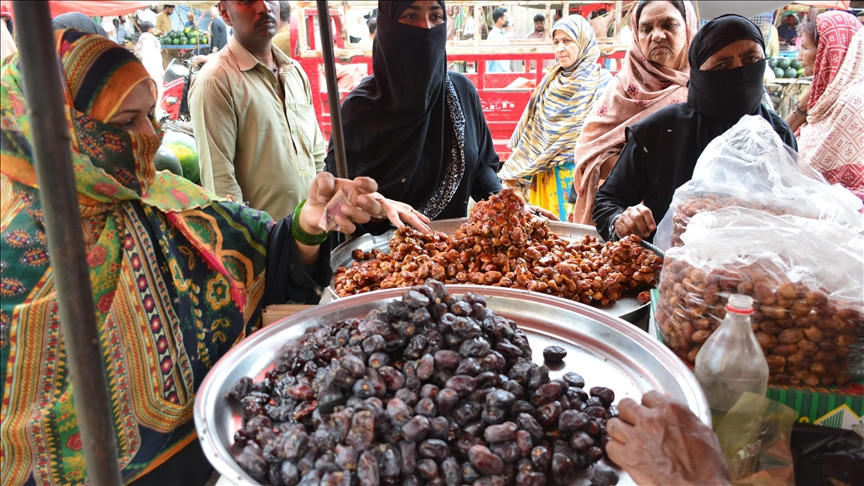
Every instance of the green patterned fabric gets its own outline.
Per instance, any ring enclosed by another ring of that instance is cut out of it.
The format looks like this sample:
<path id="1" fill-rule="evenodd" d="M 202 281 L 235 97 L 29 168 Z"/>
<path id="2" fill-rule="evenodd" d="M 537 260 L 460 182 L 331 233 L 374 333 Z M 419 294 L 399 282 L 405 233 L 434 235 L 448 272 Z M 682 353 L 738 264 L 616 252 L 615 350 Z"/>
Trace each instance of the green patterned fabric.
<path id="1" fill-rule="evenodd" d="M 161 137 L 128 132 L 108 126 L 67 105 L 67 114 L 87 259 L 123 478 L 127 483 L 158 465 L 195 438 L 192 411 L 195 391 L 208 371 L 227 350 L 255 329 L 260 320 L 268 232 L 273 222 L 267 214 L 216 197 L 199 186 L 166 172 L 156 172 L 152 162 Z M 33 143 L 16 55 L 5 59 L 2 68 L 2 120 L 0 196 L 0 298 L 0 375 L 3 381 L 0 403 L 0 484 L 73 484 L 85 482 L 85 467 L 57 308 L 57 296 L 45 235 L 45 226 L 33 161 Z M 91 42 L 85 36 L 74 42 Z"/>

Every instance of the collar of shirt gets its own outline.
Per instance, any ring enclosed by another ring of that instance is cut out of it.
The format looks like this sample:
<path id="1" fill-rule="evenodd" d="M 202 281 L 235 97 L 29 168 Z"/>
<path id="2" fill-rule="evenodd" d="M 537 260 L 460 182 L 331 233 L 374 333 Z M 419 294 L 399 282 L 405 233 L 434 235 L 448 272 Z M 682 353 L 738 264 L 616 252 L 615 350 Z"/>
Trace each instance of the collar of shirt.
<path id="1" fill-rule="evenodd" d="M 254 68 L 259 64 L 265 67 L 268 71 L 273 72 L 273 70 L 263 64 L 256 58 L 237 41 L 232 37 L 228 43 L 227 48 L 232 55 L 236 59 L 239 69 L 245 72 Z M 277 49 L 271 46 L 271 50 L 278 69 L 285 69 L 291 65 L 290 59 L 284 54 Z"/>

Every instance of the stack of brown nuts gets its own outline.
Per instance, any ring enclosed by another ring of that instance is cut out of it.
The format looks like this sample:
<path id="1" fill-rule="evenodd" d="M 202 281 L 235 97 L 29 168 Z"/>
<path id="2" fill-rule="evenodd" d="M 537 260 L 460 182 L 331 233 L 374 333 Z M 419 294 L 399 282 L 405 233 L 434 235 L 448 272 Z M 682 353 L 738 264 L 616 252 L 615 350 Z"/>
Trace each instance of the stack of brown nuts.
<path id="1" fill-rule="evenodd" d="M 702 212 L 711 211 L 726 207 L 745 207 L 765 212 L 772 215 L 790 214 L 789 208 L 781 208 L 770 204 L 766 204 L 756 201 L 743 201 L 731 196 L 708 192 L 704 192 L 686 197 L 673 206 L 674 212 L 672 220 L 672 227 L 670 241 L 670 247 L 682 246 L 681 235 L 686 231 L 687 225 L 692 217 Z M 805 213 L 800 215 L 807 216 Z"/>
<path id="2" fill-rule="evenodd" d="M 667 254 L 658 288 L 659 298 L 656 318 L 666 344 L 683 359 L 694 365 L 698 350 L 725 316 L 725 305 L 729 295 L 735 293 L 751 296 L 754 300 L 754 312 L 751 317 L 753 328 L 767 359 L 770 371 L 770 383 L 779 385 L 816 386 L 840 385 L 849 381 L 851 373 L 850 361 L 861 350 L 856 342 L 864 329 L 864 314 L 858 304 L 833 297 L 814 283 L 793 282 L 786 273 L 763 261 L 757 261 L 744 265 L 701 268 L 683 258 L 677 259 Z"/>

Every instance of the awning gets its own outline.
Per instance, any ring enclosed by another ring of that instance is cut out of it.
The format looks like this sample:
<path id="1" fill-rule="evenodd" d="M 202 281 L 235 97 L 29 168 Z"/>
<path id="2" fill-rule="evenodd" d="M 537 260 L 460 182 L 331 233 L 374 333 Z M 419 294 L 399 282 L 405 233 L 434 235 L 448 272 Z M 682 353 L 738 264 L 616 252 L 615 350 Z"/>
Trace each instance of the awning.
<path id="1" fill-rule="evenodd" d="M 128 1 L 112 0 L 85 1 L 75 0 L 48 0 L 50 5 L 50 10 L 52 18 L 65 13 L 78 12 L 90 16 L 120 15 L 134 12 L 142 8 L 149 7 L 154 3 L 150 1 L 138 1 L 132 0 Z M 14 3 L 10 0 L 0 0 L 0 4 L 6 9 L 13 13 L 14 18 Z M 22 2 L 18 2 L 18 5 L 27 5 Z M 217 2 L 209 2 L 214 4 Z"/>

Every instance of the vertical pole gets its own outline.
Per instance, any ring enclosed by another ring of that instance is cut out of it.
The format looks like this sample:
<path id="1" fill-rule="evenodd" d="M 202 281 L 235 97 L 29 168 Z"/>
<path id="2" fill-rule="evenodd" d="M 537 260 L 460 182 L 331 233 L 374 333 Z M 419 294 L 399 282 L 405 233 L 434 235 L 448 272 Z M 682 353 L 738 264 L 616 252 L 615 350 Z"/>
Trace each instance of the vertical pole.
<path id="1" fill-rule="evenodd" d="M 348 178 L 343 131 L 342 128 L 340 107 L 341 101 L 336 77 L 333 45 L 330 27 L 329 7 L 327 0 L 317 0 L 317 5 L 321 44 L 326 79 L 331 122 L 331 134 L 337 173 L 337 177 Z"/>
<path id="2" fill-rule="evenodd" d="M 59 316 L 74 394 L 75 407 L 87 466 L 87 482 L 96 485 L 117 485 L 121 483 L 110 403 L 95 318 L 95 310 L 90 284 L 70 151 L 70 136 L 66 122 L 62 82 L 50 21 L 49 1 L 27 2 L 16 0 L 14 8 L 24 88 L 31 117 L 35 162 L 39 184 L 39 196 L 43 207 L 49 252 L 58 298 Z"/>

